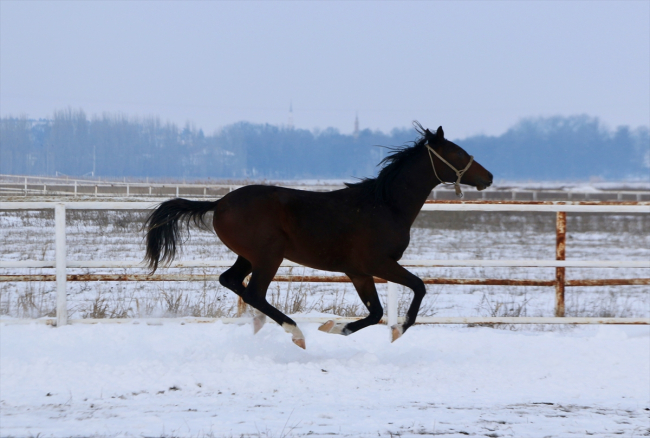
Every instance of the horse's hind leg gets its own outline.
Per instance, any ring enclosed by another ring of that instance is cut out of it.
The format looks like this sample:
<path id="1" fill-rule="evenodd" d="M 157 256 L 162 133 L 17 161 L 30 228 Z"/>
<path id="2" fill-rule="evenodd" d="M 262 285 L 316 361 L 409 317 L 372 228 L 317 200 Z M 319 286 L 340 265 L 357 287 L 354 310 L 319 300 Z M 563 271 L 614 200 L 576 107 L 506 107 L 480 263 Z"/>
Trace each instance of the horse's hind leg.
<path id="1" fill-rule="evenodd" d="M 245 289 L 243 282 L 246 276 L 252 272 L 252 265 L 248 260 L 241 256 L 239 256 L 233 266 L 231 267 L 220 275 L 219 280 L 220 284 L 236 293 L 237 295 L 242 296 Z"/>
<path id="2" fill-rule="evenodd" d="M 383 315 L 383 310 L 375 285 L 374 280 L 372 276 L 359 276 L 348 274 L 358 293 L 365 306 L 367 307 L 369 314 L 366 318 L 350 323 L 336 323 L 331 320 L 322 325 L 319 330 L 335 334 L 349 335 L 370 325 L 377 324 L 381 319 Z"/>
<path id="3" fill-rule="evenodd" d="M 223 286 L 231 290 L 241 297 L 243 298 L 243 295 L 246 288 L 243 283 L 245 277 L 252 272 L 252 265 L 248 260 L 241 256 L 239 256 L 233 266 L 220 275 L 219 280 L 222 285 Z M 266 318 L 264 314 L 257 311 L 256 310 L 253 321 L 254 333 L 256 334 L 261 329 L 265 322 Z"/>
<path id="4" fill-rule="evenodd" d="M 305 341 L 304 336 L 293 320 L 268 303 L 266 299 L 266 292 L 281 262 L 281 258 L 277 263 L 260 267 L 256 266 L 253 267 L 251 278 L 242 295 L 245 302 L 269 317 L 282 326 L 284 330 L 292 335 L 292 341 L 301 348 L 305 349 Z"/>

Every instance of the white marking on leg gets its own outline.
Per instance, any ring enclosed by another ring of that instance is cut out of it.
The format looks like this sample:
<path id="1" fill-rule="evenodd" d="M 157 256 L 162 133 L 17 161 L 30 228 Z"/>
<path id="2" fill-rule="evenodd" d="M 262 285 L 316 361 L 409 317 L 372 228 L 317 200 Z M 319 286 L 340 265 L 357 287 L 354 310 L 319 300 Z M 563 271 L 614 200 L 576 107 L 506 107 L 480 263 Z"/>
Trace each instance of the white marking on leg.
<path id="1" fill-rule="evenodd" d="M 283 322 L 282 327 L 285 331 L 286 332 L 291 334 L 293 339 L 304 339 L 304 336 L 300 329 L 295 325 L 292 325 L 288 323 L 284 323 Z"/>
<path id="2" fill-rule="evenodd" d="M 292 342 L 304 350 L 306 348 L 304 336 L 300 329 L 296 325 L 292 325 L 288 323 L 283 323 L 282 326 L 284 330 L 292 335 Z"/>
<path id="3" fill-rule="evenodd" d="M 344 334 L 346 335 L 350 333 L 343 333 L 347 323 L 338 322 L 340 323 L 335 323 L 333 327 L 329 331 L 329 333 L 336 334 Z"/>
<path id="4" fill-rule="evenodd" d="M 253 326 L 254 330 L 254 334 L 256 334 L 264 325 L 266 321 L 266 315 L 259 311 L 255 309 L 254 311 Z"/>
<path id="5" fill-rule="evenodd" d="M 332 319 L 321 326 L 319 330 L 327 333 L 336 334 L 341 334 L 346 336 L 352 333 L 350 330 L 346 329 L 347 323 L 341 322 L 335 323 Z"/>
<path id="6" fill-rule="evenodd" d="M 391 327 L 391 342 L 393 342 L 402 336 L 403 332 L 403 325 L 401 324 L 396 324 Z"/>

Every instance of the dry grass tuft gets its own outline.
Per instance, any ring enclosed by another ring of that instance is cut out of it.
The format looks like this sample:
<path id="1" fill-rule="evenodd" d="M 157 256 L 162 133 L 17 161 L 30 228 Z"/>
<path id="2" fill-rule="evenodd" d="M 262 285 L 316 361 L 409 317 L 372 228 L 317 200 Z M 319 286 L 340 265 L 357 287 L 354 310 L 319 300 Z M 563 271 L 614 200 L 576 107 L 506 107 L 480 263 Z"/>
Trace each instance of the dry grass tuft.
<path id="1" fill-rule="evenodd" d="M 291 281 L 286 284 L 286 291 L 282 291 L 280 283 L 276 282 L 274 288 L 270 288 L 267 292 L 267 299 L 270 304 L 282 312 L 286 314 L 306 313 L 315 310 L 315 304 L 309 304 L 309 298 L 312 286 L 308 283 Z M 288 269 L 288 275 L 293 274 L 293 268 Z"/>
<path id="2" fill-rule="evenodd" d="M 527 306 L 530 300 L 525 293 L 521 295 L 510 294 L 506 300 L 497 299 L 492 300 L 484 293 L 476 309 L 479 314 L 490 317 L 521 317 L 528 316 L 527 311 Z M 516 330 L 520 328 L 518 324 L 495 324 L 487 323 L 485 324 L 468 324 L 469 327 L 476 326 L 489 327 L 494 328 L 512 330 Z"/>
<path id="3" fill-rule="evenodd" d="M 341 293 L 337 287 L 330 302 L 325 303 L 323 295 L 320 297 L 319 306 L 316 310 L 320 312 L 327 313 L 343 317 L 358 317 L 365 316 L 369 313 L 359 303 L 358 299 L 351 303 L 346 301 L 346 291 L 345 287 Z"/>
<path id="4" fill-rule="evenodd" d="M 40 282 L 28 282 L 22 289 L 13 288 L 7 283 L 3 284 L 0 290 L 0 315 L 4 315 L 19 318 L 30 318 L 53 317 L 56 315 L 56 297 L 51 284 Z"/>
<path id="5" fill-rule="evenodd" d="M 126 302 L 121 300 L 117 300 L 111 295 L 105 295 L 101 293 L 97 293 L 95 299 L 91 301 L 89 308 L 81 312 L 83 318 L 94 318 L 98 319 L 111 318 L 128 318 L 131 314 L 130 301 Z"/>
<path id="6" fill-rule="evenodd" d="M 623 296 L 610 290 L 606 293 L 589 294 L 584 291 L 571 291 L 566 296 L 566 316 L 587 317 L 599 317 L 603 318 L 608 317 L 618 318 L 631 317 L 648 317 L 648 313 L 639 312 L 638 309 L 643 308 L 635 299 L 631 299 L 628 295 Z"/>
<path id="7" fill-rule="evenodd" d="M 426 298 L 422 303 L 417 316 L 435 316 L 438 311 L 436 305 L 440 292 L 438 288 L 433 288 L 429 287 L 427 293 Z M 406 315 L 407 312 L 413 298 L 413 294 L 411 290 L 403 286 L 399 286 L 400 294 L 398 298 L 398 315 L 402 316 Z"/>

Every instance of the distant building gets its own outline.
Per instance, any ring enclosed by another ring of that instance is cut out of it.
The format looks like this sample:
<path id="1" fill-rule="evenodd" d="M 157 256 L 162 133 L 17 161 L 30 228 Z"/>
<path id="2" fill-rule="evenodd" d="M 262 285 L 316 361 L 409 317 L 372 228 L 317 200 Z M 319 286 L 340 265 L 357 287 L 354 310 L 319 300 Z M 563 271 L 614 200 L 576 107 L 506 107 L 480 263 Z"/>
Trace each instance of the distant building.
<path id="1" fill-rule="evenodd" d="M 353 135 L 354 138 L 357 139 L 359 135 L 359 127 L 358 112 L 355 116 L 354 128 Z"/>

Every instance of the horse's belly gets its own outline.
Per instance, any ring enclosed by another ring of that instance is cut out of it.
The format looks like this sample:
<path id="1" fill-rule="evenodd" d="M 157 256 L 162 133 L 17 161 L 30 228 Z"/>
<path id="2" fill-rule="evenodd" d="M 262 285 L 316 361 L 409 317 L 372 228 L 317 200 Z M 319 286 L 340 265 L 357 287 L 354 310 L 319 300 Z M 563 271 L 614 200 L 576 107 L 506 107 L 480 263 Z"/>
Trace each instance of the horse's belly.
<path id="1" fill-rule="evenodd" d="M 293 240 L 285 249 L 285 258 L 299 264 L 315 269 L 336 272 L 342 272 L 354 274 L 360 274 L 364 273 L 370 262 L 378 258 L 372 256 L 373 250 L 367 245 L 363 245 L 355 244 L 354 239 L 350 239 L 345 236 L 340 236 L 336 238 L 325 239 L 313 238 L 315 239 L 306 238 Z"/>
<path id="2" fill-rule="evenodd" d="M 307 251 L 293 251 L 290 249 L 285 252 L 285 257 L 286 259 L 310 268 L 335 272 L 347 272 L 351 264 L 347 257 L 335 254 L 320 252 L 322 253 L 315 253 Z"/>

